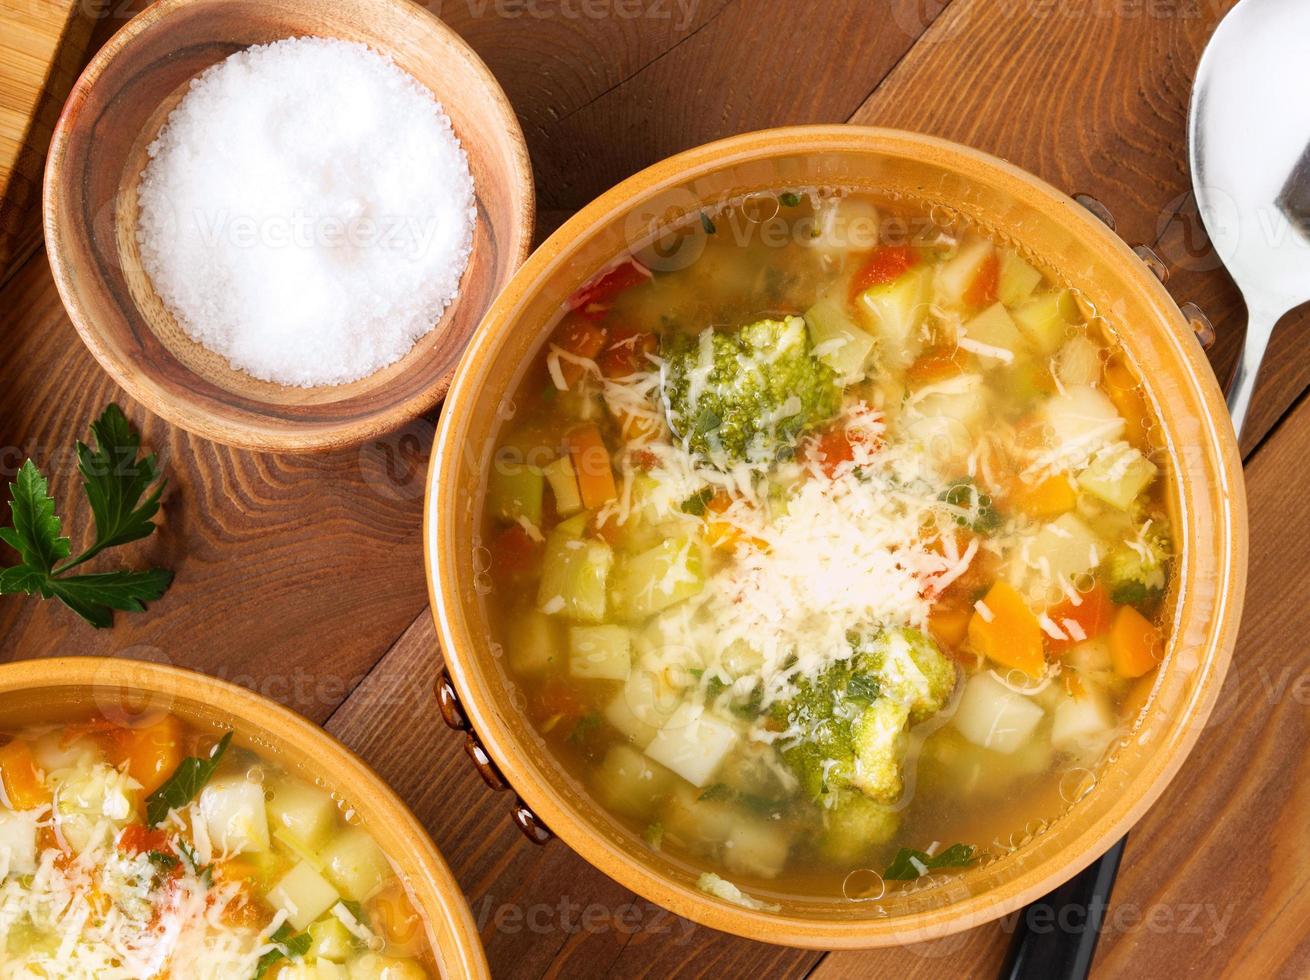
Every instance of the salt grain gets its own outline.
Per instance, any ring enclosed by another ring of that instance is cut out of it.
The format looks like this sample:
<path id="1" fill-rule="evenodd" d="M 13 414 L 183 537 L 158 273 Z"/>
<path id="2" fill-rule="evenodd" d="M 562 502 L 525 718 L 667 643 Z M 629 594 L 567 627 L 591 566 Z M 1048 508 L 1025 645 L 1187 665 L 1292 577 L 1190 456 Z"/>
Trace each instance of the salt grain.
<path id="1" fill-rule="evenodd" d="M 431 93 L 388 59 L 357 43 L 299 37 L 240 51 L 196 78 L 152 146 L 141 181 L 138 237 L 144 266 L 161 298 L 188 335 L 258 379 L 299 386 L 345 383 L 366 376 L 403 357 L 434 325 L 455 296 L 470 253 L 476 212 L 469 163 L 444 111 Z"/>

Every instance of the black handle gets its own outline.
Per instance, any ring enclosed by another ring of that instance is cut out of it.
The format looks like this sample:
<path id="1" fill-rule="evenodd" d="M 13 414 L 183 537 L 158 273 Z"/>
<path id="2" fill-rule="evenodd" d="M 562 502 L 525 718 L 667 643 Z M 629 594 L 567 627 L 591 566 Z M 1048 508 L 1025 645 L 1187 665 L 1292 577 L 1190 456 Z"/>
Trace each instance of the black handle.
<path id="1" fill-rule="evenodd" d="M 1084 980 L 1088 975 L 1127 838 L 1123 837 L 1100 858 L 1079 874 L 1026 908 L 1018 924 L 1001 976 L 1002 980 Z"/>

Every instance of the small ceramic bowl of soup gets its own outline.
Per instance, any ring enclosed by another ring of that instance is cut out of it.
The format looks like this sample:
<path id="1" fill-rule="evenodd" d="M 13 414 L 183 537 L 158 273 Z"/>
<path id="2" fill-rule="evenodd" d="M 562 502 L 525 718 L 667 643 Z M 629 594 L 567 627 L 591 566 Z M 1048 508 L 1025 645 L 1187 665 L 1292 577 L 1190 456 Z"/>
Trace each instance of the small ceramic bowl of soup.
<path id="1" fill-rule="evenodd" d="M 0 929 L 0 949 L 7 967 L 32 976 L 99 976 L 276 977 L 291 980 L 466 978 L 489 976 L 473 919 L 454 877 L 413 815 L 365 764 L 317 727 L 286 709 L 235 686 L 183 670 L 130 661 L 81 658 L 19 662 L 0 667 L 0 894 L 7 912 Z"/>
<path id="2" fill-rule="evenodd" d="M 1227 666 L 1241 603 L 1247 546 L 1240 462 L 1218 389 L 1187 321 L 1140 259 L 1078 203 L 998 160 L 924 136 L 837 126 L 746 135 L 685 153 L 632 178 L 581 211 L 532 257 L 498 300 L 458 371 L 437 437 L 427 509 L 429 574 L 441 640 L 465 721 L 526 804 L 559 837 L 625 886 L 697 922 L 755 939 L 826 948 L 907 942 L 974 926 L 1029 902 L 1091 862 L 1152 804 L 1199 735 Z"/>

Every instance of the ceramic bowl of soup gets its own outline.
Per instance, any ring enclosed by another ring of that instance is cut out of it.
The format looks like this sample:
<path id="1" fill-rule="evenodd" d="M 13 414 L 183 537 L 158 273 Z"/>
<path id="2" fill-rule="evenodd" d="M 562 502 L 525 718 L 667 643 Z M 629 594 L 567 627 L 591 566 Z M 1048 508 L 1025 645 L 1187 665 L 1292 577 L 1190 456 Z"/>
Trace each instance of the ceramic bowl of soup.
<path id="1" fill-rule="evenodd" d="M 1240 461 L 1220 393 L 1187 321 L 1141 259 L 1080 204 L 1004 162 L 941 140 L 892 131 L 824 126 L 745 135 L 683 153 L 630 179 L 585 208 L 537 250 L 496 303 L 459 368 L 442 416 L 430 478 L 426 533 L 432 601 L 461 721 L 540 822 L 623 886 L 704 925 L 761 940 L 828 949 L 912 942 L 979 925 L 1035 899 L 1094 860 L 1152 805 L 1205 725 L 1234 645 L 1246 569 L 1246 527 Z"/>
<path id="2" fill-rule="evenodd" d="M 414 816 L 365 764 L 321 729 L 283 707 L 235 686 L 186 671 L 135 661 L 79 658 L 17 662 L 0 666 L 0 886 L 7 914 L 0 928 L 0 948 L 9 967 L 52 976 L 74 963 L 76 975 L 227 977 L 278 976 L 303 980 L 461 978 L 490 976 L 474 922 L 454 877 Z"/>

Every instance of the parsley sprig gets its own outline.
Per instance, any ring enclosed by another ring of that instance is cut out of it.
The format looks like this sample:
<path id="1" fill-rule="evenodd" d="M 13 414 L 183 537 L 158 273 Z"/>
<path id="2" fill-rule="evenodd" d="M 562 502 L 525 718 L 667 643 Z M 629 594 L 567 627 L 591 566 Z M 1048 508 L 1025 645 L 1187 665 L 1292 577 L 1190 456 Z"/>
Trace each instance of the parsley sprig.
<path id="1" fill-rule="evenodd" d="M 88 548 L 71 558 L 71 540 L 64 534 L 46 478 L 30 458 L 23 464 L 10 488 L 11 527 L 0 528 L 0 539 L 17 551 L 22 562 L 0 571 L 0 595 L 20 593 L 58 599 L 96 628 L 110 627 L 114 610 L 140 612 L 146 602 L 159 599 L 172 581 L 172 572 L 160 569 L 69 574 L 107 549 L 135 541 L 152 534 L 164 483 L 160 480 L 154 454 L 137 459 L 141 439 L 118 406 L 111 403 L 91 426 L 95 448 L 77 442 L 78 467 L 94 520 L 94 537 Z"/>

